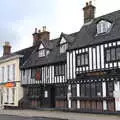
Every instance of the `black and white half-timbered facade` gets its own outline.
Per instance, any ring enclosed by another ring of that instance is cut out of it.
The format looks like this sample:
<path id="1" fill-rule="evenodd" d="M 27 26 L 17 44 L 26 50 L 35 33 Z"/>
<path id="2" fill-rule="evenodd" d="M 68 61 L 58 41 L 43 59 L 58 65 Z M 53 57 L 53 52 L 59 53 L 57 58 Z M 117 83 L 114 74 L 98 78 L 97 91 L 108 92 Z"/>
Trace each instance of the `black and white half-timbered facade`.
<path id="1" fill-rule="evenodd" d="M 24 89 L 24 94 L 23 101 L 22 105 L 28 107 L 44 107 L 59 108 L 63 108 L 71 110 L 77 110 L 87 112 L 116 112 L 120 111 L 120 77 L 119 79 L 120 68 L 120 11 L 116 11 L 112 13 L 96 18 L 95 17 L 95 8 L 90 1 L 83 9 L 84 11 L 84 24 L 78 32 L 70 34 L 66 34 L 62 33 L 60 37 L 53 40 L 49 40 L 49 32 L 46 31 L 44 27 L 42 32 L 36 30 L 33 36 L 33 45 L 36 46 L 34 50 L 28 60 L 24 64 L 21 68 L 21 73 L 22 85 Z"/>
<path id="2" fill-rule="evenodd" d="M 44 28 L 42 32 L 37 32 L 33 34 L 34 42 L 34 46 L 36 46 L 36 48 L 29 58 L 24 64 L 21 71 L 22 83 L 23 89 L 24 87 L 24 92 L 23 105 L 24 107 L 28 107 L 28 106 L 32 108 L 37 107 L 47 107 L 55 108 L 53 107 L 60 108 L 67 108 L 67 87 L 66 83 L 67 81 L 67 77 L 66 52 L 68 45 L 70 41 L 65 37 L 68 36 L 62 33 L 59 39 L 49 40 L 49 32 L 47 32 Z M 34 37 L 38 36 L 37 39 Z"/>
<path id="3" fill-rule="evenodd" d="M 87 112 L 91 111 L 102 112 L 107 111 L 111 112 L 120 111 L 120 75 L 119 77 L 120 69 L 120 36 L 119 32 L 120 28 L 120 11 L 117 11 L 97 18 L 93 18 L 95 17 L 91 15 L 92 14 L 94 14 L 95 7 L 91 3 L 87 3 L 85 8 L 84 9 L 84 17 L 89 19 L 83 22 L 85 22 L 83 26 L 74 38 L 74 41 L 72 45 L 67 51 L 67 69 L 68 95 L 68 108 L 74 110 L 74 109 L 82 111 L 87 111 Z M 89 11 L 88 13 L 86 12 L 90 10 L 93 11 L 89 15 Z"/>

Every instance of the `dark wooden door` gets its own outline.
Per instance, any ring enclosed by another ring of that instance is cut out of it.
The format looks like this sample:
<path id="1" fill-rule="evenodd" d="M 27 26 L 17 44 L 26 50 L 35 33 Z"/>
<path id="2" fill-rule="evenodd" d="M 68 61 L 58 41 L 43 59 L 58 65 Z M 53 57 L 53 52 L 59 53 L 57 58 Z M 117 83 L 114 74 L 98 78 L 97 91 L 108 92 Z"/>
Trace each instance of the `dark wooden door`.
<path id="1" fill-rule="evenodd" d="M 113 100 L 109 101 L 107 101 L 107 110 L 111 112 L 114 112 L 115 110 L 115 101 Z"/>
<path id="2" fill-rule="evenodd" d="M 55 87 L 53 85 L 50 90 L 51 91 L 50 98 L 50 107 L 53 108 L 55 107 Z"/>

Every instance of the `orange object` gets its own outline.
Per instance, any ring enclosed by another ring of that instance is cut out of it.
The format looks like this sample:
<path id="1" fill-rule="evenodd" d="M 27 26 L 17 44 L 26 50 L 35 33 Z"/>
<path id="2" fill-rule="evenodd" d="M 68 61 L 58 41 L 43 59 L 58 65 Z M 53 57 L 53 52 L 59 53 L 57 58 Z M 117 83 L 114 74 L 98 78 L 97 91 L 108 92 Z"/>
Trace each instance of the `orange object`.
<path id="1" fill-rule="evenodd" d="M 9 87 L 15 87 L 17 85 L 13 82 L 9 82 L 11 83 L 7 83 L 6 82 L 5 87 L 11 88 Z"/>

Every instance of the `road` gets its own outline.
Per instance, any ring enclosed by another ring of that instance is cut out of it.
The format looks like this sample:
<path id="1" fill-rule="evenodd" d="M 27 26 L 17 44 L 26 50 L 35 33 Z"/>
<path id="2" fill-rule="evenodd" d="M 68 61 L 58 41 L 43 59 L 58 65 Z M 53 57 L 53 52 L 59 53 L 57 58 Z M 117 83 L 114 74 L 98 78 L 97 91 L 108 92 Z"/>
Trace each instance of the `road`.
<path id="1" fill-rule="evenodd" d="M 51 118 L 47 118 L 35 117 L 24 117 L 20 116 L 8 115 L 0 115 L 0 120 L 64 120 L 62 119 Z"/>

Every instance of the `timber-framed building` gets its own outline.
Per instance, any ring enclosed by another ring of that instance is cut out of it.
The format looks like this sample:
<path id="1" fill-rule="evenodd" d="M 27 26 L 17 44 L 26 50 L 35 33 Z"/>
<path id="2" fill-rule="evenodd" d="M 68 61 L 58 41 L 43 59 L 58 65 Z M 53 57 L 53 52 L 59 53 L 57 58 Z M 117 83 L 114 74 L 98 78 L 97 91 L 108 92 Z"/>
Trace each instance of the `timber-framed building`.
<path id="1" fill-rule="evenodd" d="M 24 108 L 54 108 L 74 111 L 89 112 L 120 112 L 120 80 L 119 76 L 120 70 L 120 11 L 117 11 L 95 18 L 95 6 L 93 6 L 91 1 L 83 8 L 84 14 L 84 23 L 79 31 L 71 34 L 67 34 L 61 33 L 60 37 L 52 40 L 50 40 L 50 34 L 44 26 L 42 31 L 35 29 L 33 36 L 33 49 L 31 54 L 21 66 L 21 84 L 23 88 L 24 93 L 23 97 L 20 102 L 20 106 Z"/>

